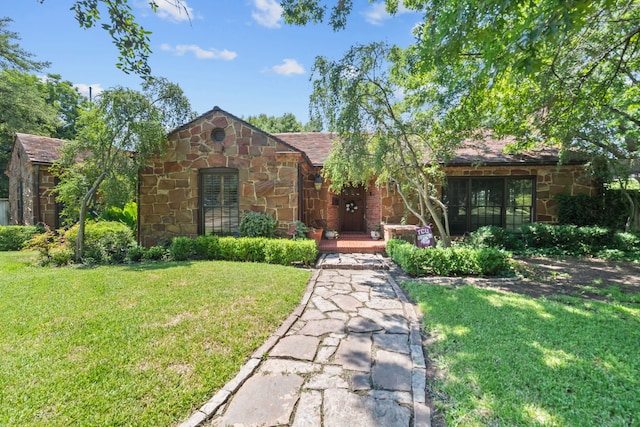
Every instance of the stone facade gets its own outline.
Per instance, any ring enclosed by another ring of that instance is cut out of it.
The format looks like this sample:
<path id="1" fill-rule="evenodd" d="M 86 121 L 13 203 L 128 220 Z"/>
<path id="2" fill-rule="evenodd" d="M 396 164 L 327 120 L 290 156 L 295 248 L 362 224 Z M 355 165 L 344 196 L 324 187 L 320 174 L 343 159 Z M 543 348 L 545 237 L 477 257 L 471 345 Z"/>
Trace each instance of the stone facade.
<path id="1" fill-rule="evenodd" d="M 34 225 L 42 223 L 54 228 L 59 227 L 59 215 L 53 191 L 55 184 L 55 179 L 49 170 L 50 163 L 58 157 L 57 150 L 64 141 L 51 138 L 22 134 L 17 134 L 6 173 L 9 178 L 10 225 Z"/>
<path id="2" fill-rule="evenodd" d="M 540 222 L 554 224 L 558 224 L 558 214 L 555 196 L 563 193 L 573 196 L 581 194 L 595 195 L 597 190 L 593 184 L 585 175 L 584 166 L 580 164 L 566 165 L 533 165 L 529 166 L 524 164 L 515 166 L 486 165 L 478 167 L 467 166 L 445 167 L 446 177 L 457 177 L 526 176 L 535 177 L 535 189 L 536 197 L 535 214 L 536 222 Z"/>
<path id="3" fill-rule="evenodd" d="M 196 237 L 201 231 L 201 202 L 199 198 L 199 173 L 201 169 L 216 168 L 228 168 L 237 170 L 239 181 L 238 193 L 240 217 L 245 213 L 253 211 L 270 214 L 278 221 L 280 229 L 285 230 L 301 215 L 300 171 L 304 162 L 304 155 L 282 141 L 263 132 L 244 121 L 218 108 L 173 131 L 169 137 L 169 146 L 165 155 L 156 158 L 140 173 L 139 196 L 139 233 L 141 245 L 151 246 L 178 236 Z M 223 139 L 216 141 L 213 136 L 214 131 L 224 130 Z"/>

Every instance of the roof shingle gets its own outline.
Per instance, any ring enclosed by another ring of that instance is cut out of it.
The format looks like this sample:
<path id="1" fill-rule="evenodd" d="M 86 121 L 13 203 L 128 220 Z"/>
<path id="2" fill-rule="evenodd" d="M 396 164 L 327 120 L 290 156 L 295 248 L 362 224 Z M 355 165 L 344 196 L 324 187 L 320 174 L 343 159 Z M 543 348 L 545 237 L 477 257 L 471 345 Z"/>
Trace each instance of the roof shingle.
<path id="1" fill-rule="evenodd" d="M 20 133 L 16 133 L 15 142 L 22 145 L 29 161 L 33 163 L 44 164 L 51 164 L 60 158 L 60 154 L 59 150 L 66 142 L 65 140 L 54 138 Z"/>

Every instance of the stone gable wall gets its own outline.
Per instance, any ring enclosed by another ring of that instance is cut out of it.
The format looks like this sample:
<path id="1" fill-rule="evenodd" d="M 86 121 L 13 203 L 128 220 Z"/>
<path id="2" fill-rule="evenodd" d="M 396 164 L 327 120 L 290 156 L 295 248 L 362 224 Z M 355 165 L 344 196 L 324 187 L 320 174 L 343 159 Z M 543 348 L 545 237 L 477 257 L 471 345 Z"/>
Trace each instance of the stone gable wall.
<path id="1" fill-rule="evenodd" d="M 278 220 L 280 229 L 285 230 L 300 216 L 299 201 L 298 171 L 303 158 L 300 153 L 261 132 L 219 111 L 215 111 L 191 124 L 188 128 L 182 129 L 170 135 L 169 146 L 164 156 L 153 159 L 140 175 L 139 232 L 141 245 L 151 246 L 178 236 L 196 237 L 199 231 L 199 170 L 209 168 L 237 168 L 239 175 L 239 201 L 240 215 L 252 211 L 268 213 Z M 224 129 L 226 138 L 221 142 L 214 142 L 211 137 L 212 131 L 218 128 Z"/>

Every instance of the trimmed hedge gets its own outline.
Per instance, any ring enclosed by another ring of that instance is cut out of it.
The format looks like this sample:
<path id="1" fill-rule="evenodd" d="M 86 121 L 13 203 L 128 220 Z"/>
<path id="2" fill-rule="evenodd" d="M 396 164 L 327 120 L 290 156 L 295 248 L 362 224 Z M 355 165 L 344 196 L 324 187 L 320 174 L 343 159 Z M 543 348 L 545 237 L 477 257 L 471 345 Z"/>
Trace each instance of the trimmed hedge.
<path id="1" fill-rule="evenodd" d="M 524 225 L 515 231 L 493 226 L 485 226 L 472 233 L 466 242 L 470 246 L 476 248 L 499 248 L 523 254 L 566 256 L 594 256 L 609 259 L 640 259 L 640 236 L 632 233 L 618 232 L 606 227 L 590 226 L 579 227 L 572 225 L 553 225 L 538 223 Z"/>
<path id="2" fill-rule="evenodd" d="M 464 246 L 458 246 L 447 248 L 419 248 L 408 242 L 401 240 L 393 239 L 387 242 L 386 250 L 388 254 L 404 271 L 413 276 L 437 275 L 442 276 L 476 275 L 489 276 L 501 275 L 510 271 L 509 259 L 511 254 L 495 248 L 472 248 Z"/>
<path id="3" fill-rule="evenodd" d="M 0 226 L 0 251 L 17 251 L 22 249 L 26 242 L 28 242 L 33 236 L 44 232 L 43 227 L 31 226 Z"/>
<path id="4" fill-rule="evenodd" d="M 260 262 L 284 265 L 299 264 L 310 265 L 314 263 L 318 255 L 317 243 L 313 240 L 303 239 L 304 240 L 273 239 L 261 237 L 239 237 L 241 238 L 210 236 L 200 236 L 195 239 L 184 237 L 173 238 L 168 250 L 172 259 L 177 260 L 202 259 L 211 260 L 222 260 L 244 262 Z"/>

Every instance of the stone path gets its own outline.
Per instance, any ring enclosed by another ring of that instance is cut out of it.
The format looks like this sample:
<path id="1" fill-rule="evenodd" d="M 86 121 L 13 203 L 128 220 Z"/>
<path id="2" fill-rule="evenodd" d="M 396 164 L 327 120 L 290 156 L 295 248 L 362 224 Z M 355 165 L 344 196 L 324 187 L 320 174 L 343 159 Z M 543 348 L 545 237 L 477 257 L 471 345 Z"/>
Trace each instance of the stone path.
<path id="1" fill-rule="evenodd" d="M 430 426 L 430 409 L 425 403 L 425 363 L 421 342 L 419 318 L 414 308 L 388 272 L 384 270 L 385 260 L 378 255 L 350 255 L 342 258 L 344 262 L 368 265 L 367 269 L 348 268 L 330 269 L 320 260 L 301 304 L 280 328 L 250 359 L 239 374 L 208 402 L 180 426 L 184 427 L 202 425 L 214 427 L 231 426 L 284 426 L 303 427 L 364 426 L 407 427 Z"/>

